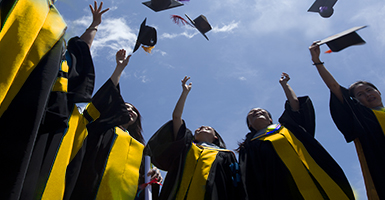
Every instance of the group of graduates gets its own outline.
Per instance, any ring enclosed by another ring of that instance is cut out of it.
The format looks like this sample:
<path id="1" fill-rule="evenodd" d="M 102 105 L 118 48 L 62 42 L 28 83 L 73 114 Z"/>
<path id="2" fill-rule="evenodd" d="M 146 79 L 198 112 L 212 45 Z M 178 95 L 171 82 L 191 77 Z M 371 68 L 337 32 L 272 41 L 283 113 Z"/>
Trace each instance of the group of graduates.
<path id="1" fill-rule="evenodd" d="M 3 0 L 0 5 L 1 10 L 0 55 L 2 60 L 0 97 L 1 157 L 0 195 L 2 199 L 144 199 L 143 188 L 152 184 L 153 199 L 219 199 L 355 199 L 352 189 L 342 169 L 315 138 L 315 114 L 311 99 L 307 96 L 298 98 L 288 83 L 290 76 L 283 72 L 279 80 L 287 99 L 284 110 L 277 124 L 273 122 L 271 114 L 264 108 L 254 108 L 247 114 L 246 123 L 250 131 L 236 151 L 239 155 L 238 161 L 233 150 L 227 149 L 224 141 L 216 130 L 209 126 L 198 127 L 193 134 L 182 117 L 186 99 L 192 87 L 187 76 L 182 79 L 182 92 L 172 114 L 172 119 L 159 128 L 146 144 L 142 135 L 141 115 L 135 106 L 123 100 L 119 88 L 120 76 L 131 58 L 123 48 L 116 52 L 116 67 L 112 75 L 93 96 L 95 74 L 90 49 L 103 15 L 108 9 L 102 10 L 102 3 L 89 6 L 94 20 L 81 37 L 73 37 L 66 46 L 63 38 L 65 24 L 51 1 L 41 0 Z M 321 77 L 331 92 L 330 105 L 332 118 L 348 143 L 354 141 L 360 161 L 369 199 L 385 199 L 385 172 L 381 169 L 385 159 L 385 111 L 379 90 L 371 83 L 360 81 L 353 84 L 347 89 L 339 85 L 321 62 L 319 45 L 313 43 L 309 48 L 312 60 Z M 144 155 L 150 156 L 154 167 L 149 172 L 144 169 Z M 81 113 L 75 104 L 87 101 L 87 106 Z M 31 14 L 39 16 L 27 22 L 25 17 Z M 167 172 L 164 182 L 158 168 Z M 151 177 L 149 182 L 144 181 L 146 176 Z M 31 30 L 25 33 L 19 30 Z M 13 44 L 14 48 L 6 49 Z"/>

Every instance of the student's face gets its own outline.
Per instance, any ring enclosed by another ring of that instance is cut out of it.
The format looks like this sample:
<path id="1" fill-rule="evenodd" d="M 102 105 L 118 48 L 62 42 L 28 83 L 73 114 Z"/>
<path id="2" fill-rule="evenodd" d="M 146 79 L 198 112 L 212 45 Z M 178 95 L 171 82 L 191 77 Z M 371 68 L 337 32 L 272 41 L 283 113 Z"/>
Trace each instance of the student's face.
<path id="1" fill-rule="evenodd" d="M 247 118 L 248 121 L 250 126 L 257 131 L 271 124 L 272 122 L 272 120 L 269 115 L 267 111 L 261 108 L 254 108 L 248 113 Z"/>
<path id="2" fill-rule="evenodd" d="M 195 130 L 195 134 L 194 136 L 196 141 L 201 142 L 210 142 L 210 143 L 214 142 L 217 138 L 215 134 L 215 132 L 213 128 L 209 126 L 202 126 Z"/>
<path id="3" fill-rule="evenodd" d="M 127 103 L 126 102 L 127 109 L 129 113 L 130 117 L 130 122 L 127 124 L 130 125 L 134 124 L 138 117 L 137 111 L 136 113 L 134 109 L 134 108 L 131 104 Z"/>
<path id="4" fill-rule="evenodd" d="M 354 90 L 354 95 L 357 100 L 363 105 L 369 108 L 373 108 L 381 106 L 382 107 L 383 106 L 382 101 L 381 94 L 379 91 L 372 87 L 368 85 L 364 84 L 358 84 Z"/>

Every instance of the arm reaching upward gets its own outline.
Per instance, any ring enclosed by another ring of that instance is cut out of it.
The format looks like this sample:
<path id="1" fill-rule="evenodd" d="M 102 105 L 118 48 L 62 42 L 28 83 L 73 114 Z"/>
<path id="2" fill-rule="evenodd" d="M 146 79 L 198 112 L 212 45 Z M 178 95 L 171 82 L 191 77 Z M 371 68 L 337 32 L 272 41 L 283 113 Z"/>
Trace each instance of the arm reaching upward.
<path id="1" fill-rule="evenodd" d="M 91 48 L 92 43 L 96 34 L 97 29 L 99 25 L 102 21 L 102 14 L 108 11 L 109 9 L 110 8 L 104 9 L 106 10 L 101 11 L 103 3 L 102 1 L 98 9 L 97 3 L 98 2 L 94 1 L 94 7 L 91 6 L 93 5 L 89 5 L 91 12 L 93 16 L 93 20 L 91 24 L 81 36 L 80 38 L 88 44 L 89 48 Z"/>
<path id="2" fill-rule="evenodd" d="M 182 115 L 185 103 L 187 96 L 191 89 L 192 85 L 191 81 L 187 86 L 186 82 L 191 78 L 186 76 L 181 80 L 182 84 L 182 89 L 183 89 L 179 99 L 174 109 L 172 117 L 173 117 L 173 124 L 174 138 L 176 138 L 178 132 L 180 127 L 182 124 Z"/>
<path id="3" fill-rule="evenodd" d="M 315 41 L 309 48 L 311 56 L 311 58 L 318 71 L 319 75 L 320 75 L 324 82 L 334 95 L 342 102 L 343 102 L 343 97 L 340 86 L 339 84 L 325 67 L 319 58 L 320 52 L 319 44 L 318 46 Z"/>
<path id="4" fill-rule="evenodd" d="M 122 49 L 120 49 L 116 54 L 116 62 L 117 64 L 115 69 L 113 73 L 110 78 L 112 82 L 113 82 L 115 86 L 117 86 L 119 82 L 121 74 L 127 65 L 131 56 L 132 55 L 125 56 L 126 54 L 126 50 Z"/>
<path id="5" fill-rule="evenodd" d="M 290 79 L 289 75 L 288 74 L 283 72 L 279 81 L 283 89 L 293 111 L 298 111 L 300 106 L 299 107 L 299 102 L 297 97 L 295 93 L 288 83 L 288 82 Z"/>

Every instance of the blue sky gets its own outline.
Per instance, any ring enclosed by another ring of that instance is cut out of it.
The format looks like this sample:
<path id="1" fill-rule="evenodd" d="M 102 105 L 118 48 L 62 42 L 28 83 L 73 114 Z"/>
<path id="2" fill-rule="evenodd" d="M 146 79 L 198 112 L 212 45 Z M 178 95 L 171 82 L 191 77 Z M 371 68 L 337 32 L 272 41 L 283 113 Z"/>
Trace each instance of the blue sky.
<path id="1" fill-rule="evenodd" d="M 385 91 L 384 72 L 381 67 L 385 60 L 385 2 L 380 0 L 352 0 L 338 1 L 334 7 L 334 14 L 329 18 L 323 18 L 317 13 L 306 12 L 314 1 L 310 0 L 297 1 L 293 0 L 250 0 L 246 1 L 234 0 L 192 0 L 177 8 L 156 12 L 143 5 L 142 1 L 114 0 L 104 2 L 104 8 L 111 8 L 103 17 L 103 21 L 99 28 L 91 50 L 96 71 L 96 80 L 95 91 L 109 78 L 115 67 L 115 54 L 118 49 L 125 48 L 128 52 L 132 52 L 141 22 L 147 17 L 147 25 L 155 27 L 159 38 L 151 55 L 140 49 L 133 54 L 121 78 L 121 91 L 125 100 L 134 104 L 143 116 L 144 137 L 147 141 L 155 131 L 171 118 L 173 109 L 182 90 L 180 81 L 186 75 L 191 77 L 192 89 L 187 99 L 183 116 L 188 128 L 193 130 L 202 125 L 212 126 L 221 134 L 229 149 L 235 149 L 248 131 L 245 121 L 248 111 L 255 107 L 263 107 L 271 112 L 276 123 L 283 111 L 285 96 L 278 81 L 282 72 L 286 72 L 291 76 L 290 84 L 298 96 L 308 95 L 312 99 L 316 113 L 316 138 L 341 166 L 348 178 L 356 194 L 357 199 L 367 199 L 360 168 L 353 143 L 347 143 L 332 121 L 329 110 L 329 91 L 320 78 L 312 63 L 308 49 L 313 41 L 319 40 L 356 26 L 369 25 L 358 32 L 367 43 L 363 45 L 350 47 L 337 53 L 321 54 L 321 59 L 340 84 L 345 87 L 357 80 L 365 80 L 373 82 L 380 90 Z M 68 25 L 66 38 L 81 35 L 91 22 L 91 13 L 88 6 L 94 1 L 76 0 L 57 0 L 56 5 Z M 176 25 L 169 17 L 174 14 L 182 16 L 187 13 L 193 20 L 201 14 L 206 16 L 213 29 L 206 33 L 209 42 L 195 29 L 188 26 Z M 322 45 L 321 52 L 328 50 L 328 46 Z"/>

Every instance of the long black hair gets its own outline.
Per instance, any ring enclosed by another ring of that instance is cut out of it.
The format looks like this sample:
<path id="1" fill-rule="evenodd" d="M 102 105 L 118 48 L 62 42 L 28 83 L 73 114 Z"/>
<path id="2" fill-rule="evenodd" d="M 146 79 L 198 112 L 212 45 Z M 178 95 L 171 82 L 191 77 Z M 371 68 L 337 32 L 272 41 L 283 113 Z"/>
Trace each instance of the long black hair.
<path id="1" fill-rule="evenodd" d="M 143 139 L 142 131 L 143 131 L 141 122 L 142 118 L 142 117 L 138 110 L 133 104 L 126 102 L 126 104 L 130 104 L 135 112 L 136 112 L 138 116 L 135 122 L 127 128 L 127 130 L 130 134 L 130 135 L 143 144 L 145 144 L 144 137 Z"/>

